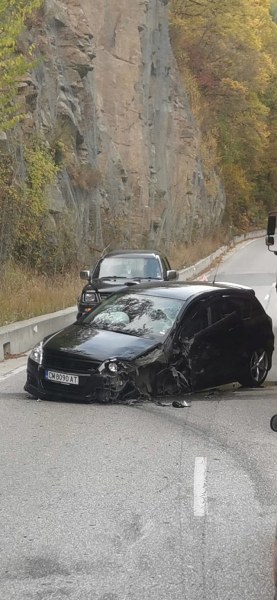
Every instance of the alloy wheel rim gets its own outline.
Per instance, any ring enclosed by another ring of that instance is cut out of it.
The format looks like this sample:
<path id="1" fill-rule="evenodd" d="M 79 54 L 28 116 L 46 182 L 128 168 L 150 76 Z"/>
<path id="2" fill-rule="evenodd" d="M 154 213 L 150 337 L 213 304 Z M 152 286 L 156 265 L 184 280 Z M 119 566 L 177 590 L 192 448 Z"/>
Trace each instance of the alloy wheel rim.
<path id="1" fill-rule="evenodd" d="M 253 380 L 257 382 L 258 383 L 262 381 L 266 375 L 268 370 L 268 359 L 267 354 L 265 350 L 261 350 L 263 351 L 256 351 L 252 356 L 250 369 Z"/>

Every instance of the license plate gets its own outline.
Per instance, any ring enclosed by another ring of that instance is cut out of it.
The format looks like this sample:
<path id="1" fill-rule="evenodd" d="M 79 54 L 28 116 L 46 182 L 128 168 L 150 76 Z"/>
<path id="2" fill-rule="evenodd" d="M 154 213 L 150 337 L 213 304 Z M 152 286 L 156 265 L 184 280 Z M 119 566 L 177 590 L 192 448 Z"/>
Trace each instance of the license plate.
<path id="1" fill-rule="evenodd" d="M 45 372 L 45 376 L 47 380 L 52 381 L 63 384 L 70 385 L 78 385 L 79 383 L 79 376 L 73 374 L 58 372 L 49 370 Z"/>

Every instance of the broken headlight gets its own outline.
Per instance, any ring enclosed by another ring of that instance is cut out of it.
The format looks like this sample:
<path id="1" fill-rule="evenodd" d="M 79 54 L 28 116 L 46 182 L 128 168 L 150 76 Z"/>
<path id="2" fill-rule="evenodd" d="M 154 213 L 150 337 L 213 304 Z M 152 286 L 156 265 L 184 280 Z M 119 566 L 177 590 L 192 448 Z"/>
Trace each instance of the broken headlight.
<path id="1" fill-rule="evenodd" d="M 117 374 L 118 370 L 118 366 L 117 362 L 113 361 L 109 361 L 106 366 L 109 371 L 113 374 Z"/>
<path id="2" fill-rule="evenodd" d="M 119 365 L 116 359 L 112 359 L 110 360 L 104 361 L 99 367 L 98 371 L 102 374 L 105 369 L 109 374 L 113 375 L 115 375 L 117 374 L 119 369 Z"/>
<path id="3" fill-rule="evenodd" d="M 126 382 L 126 379 L 124 375 L 124 366 L 115 359 L 111 359 L 103 362 L 98 369 L 100 374 L 106 376 L 106 380 L 109 380 L 109 385 L 114 391 L 119 392 L 124 386 Z"/>

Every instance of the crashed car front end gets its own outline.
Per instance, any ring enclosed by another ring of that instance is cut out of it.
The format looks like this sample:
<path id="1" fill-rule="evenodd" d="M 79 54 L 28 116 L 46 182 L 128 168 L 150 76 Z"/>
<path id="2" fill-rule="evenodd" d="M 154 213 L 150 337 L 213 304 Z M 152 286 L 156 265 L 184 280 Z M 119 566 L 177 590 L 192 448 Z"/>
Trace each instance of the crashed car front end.
<path id="1" fill-rule="evenodd" d="M 35 397 L 43 399 L 66 399 L 75 401 L 96 402 L 104 402 L 115 401 L 123 395 L 127 385 L 130 389 L 129 379 L 127 375 L 128 369 L 121 366 L 114 359 L 105 361 L 101 363 L 94 361 L 70 359 L 66 353 L 57 355 L 46 350 L 44 354 L 43 344 L 41 343 L 33 349 L 29 357 L 27 367 L 27 379 L 24 389 Z"/>
<path id="2" fill-rule="evenodd" d="M 27 372 L 27 379 L 24 389 L 34 397 L 44 399 L 63 399 L 75 401 L 108 403 L 126 403 L 136 400 L 149 400 L 159 397 L 182 394 L 190 392 L 189 378 L 183 376 L 184 366 L 180 367 L 177 360 L 175 364 L 169 364 L 166 348 L 160 346 L 146 352 L 135 360 L 125 360 L 112 357 L 102 362 L 91 361 L 85 358 L 74 360 L 66 353 L 52 354 L 46 349 L 44 353 L 43 343 L 33 349 L 28 359 Z"/>

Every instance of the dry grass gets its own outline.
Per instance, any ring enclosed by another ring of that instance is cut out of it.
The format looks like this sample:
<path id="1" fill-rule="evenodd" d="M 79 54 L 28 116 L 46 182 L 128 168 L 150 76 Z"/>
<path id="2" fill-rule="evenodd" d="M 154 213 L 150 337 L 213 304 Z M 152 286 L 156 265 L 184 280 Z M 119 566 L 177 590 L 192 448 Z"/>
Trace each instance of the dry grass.
<path id="1" fill-rule="evenodd" d="M 82 288 L 82 283 L 79 277 L 79 272 L 69 273 L 64 276 L 59 275 L 53 278 L 35 273 L 9 263 L 0 274 L 1 287 L 0 292 L 0 326 L 13 322 L 52 312 L 75 305 Z"/>
<path id="2" fill-rule="evenodd" d="M 52 312 L 75 305 L 84 283 L 79 279 L 79 271 L 71 272 L 64 276 L 58 275 L 51 278 L 20 267 L 10 263 L 1 271 L 0 278 L 1 283 L 0 296 L 0 326 L 13 322 Z M 168 254 L 172 268 L 180 269 L 192 265 L 202 258 L 208 256 L 218 248 L 226 243 L 226 238 L 219 235 L 213 238 L 202 240 L 192 245 L 185 245 L 171 248 Z"/>
<path id="3" fill-rule="evenodd" d="M 176 268 L 177 270 L 191 266 L 200 260 L 208 256 L 214 252 L 220 247 L 228 244 L 228 241 L 223 233 L 219 233 L 213 237 L 207 238 L 190 245 L 182 245 L 177 247 L 173 247 L 169 250 L 168 255 L 172 268 Z"/>

